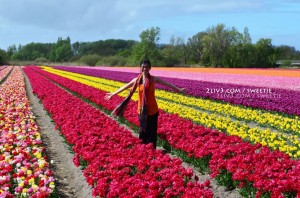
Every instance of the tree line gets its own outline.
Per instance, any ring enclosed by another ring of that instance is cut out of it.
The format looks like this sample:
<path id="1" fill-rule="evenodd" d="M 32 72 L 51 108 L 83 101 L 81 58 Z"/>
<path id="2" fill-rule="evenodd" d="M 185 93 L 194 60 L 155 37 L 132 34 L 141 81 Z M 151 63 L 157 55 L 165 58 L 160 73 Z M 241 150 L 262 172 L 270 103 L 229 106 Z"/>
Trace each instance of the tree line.
<path id="1" fill-rule="evenodd" d="M 254 44 L 251 39 L 247 26 L 241 34 L 235 27 L 228 28 L 223 23 L 218 25 L 210 27 L 205 31 L 201 31 L 189 38 L 185 42 L 184 38 L 171 36 L 169 44 L 160 44 L 160 27 L 152 27 L 140 33 L 140 41 L 116 39 L 101 40 L 93 42 L 77 42 L 71 43 L 71 39 L 68 37 L 64 39 L 60 37 L 56 43 L 30 43 L 23 46 L 12 45 L 5 51 L 0 49 L 0 64 L 10 61 L 34 61 L 38 63 L 52 62 L 61 63 L 65 62 L 83 64 L 92 66 L 97 65 L 121 66 L 126 65 L 137 65 L 141 59 L 150 58 L 155 66 L 187 66 L 196 65 L 222 67 L 276 67 L 276 60 L 300 60 L 300 51 L 297 51 L 294 47 L 285 45 L 277 46 L 272 45 L 272 40 L 269 38 L 261 38 Z"/>

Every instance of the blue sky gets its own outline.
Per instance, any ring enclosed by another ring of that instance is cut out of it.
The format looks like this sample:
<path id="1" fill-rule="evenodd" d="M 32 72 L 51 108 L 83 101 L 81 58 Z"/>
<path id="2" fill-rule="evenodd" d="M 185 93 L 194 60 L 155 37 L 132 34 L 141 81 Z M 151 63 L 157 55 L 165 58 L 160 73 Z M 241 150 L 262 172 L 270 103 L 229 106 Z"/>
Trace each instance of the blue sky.
<path id="1" fill-rule="evenodd" d="M 271 38 L 273 45 L 288 45 L 300 50 L 300 26 L 298 25 L 300 20 L 300 0 L 294 0 L 183 0 L 66 0 L 0 0 L 0 48 L 6 50 L 9 45 L 18 44 L 24 45 L 32 42 L 53 43 L 57 41 L 58 37 L 66 38 L 69 35 L 72 43 L 78 41 L 93 41 L 109 39 L 130 39 L 140 41 L 139 34 L 143 31 L 152 27 L 160 27 L 160 39 L 159 43 L 169 43 L 171 36 L 183 38 L 186 41 L 191 37 L 196 34 L 220 23 L 225 24 L 226 28 L 236 27 L 238 31 L 242 33 L 245 27 L 248 27 L 253 43 L 255 43 L 261 38 Z"/>

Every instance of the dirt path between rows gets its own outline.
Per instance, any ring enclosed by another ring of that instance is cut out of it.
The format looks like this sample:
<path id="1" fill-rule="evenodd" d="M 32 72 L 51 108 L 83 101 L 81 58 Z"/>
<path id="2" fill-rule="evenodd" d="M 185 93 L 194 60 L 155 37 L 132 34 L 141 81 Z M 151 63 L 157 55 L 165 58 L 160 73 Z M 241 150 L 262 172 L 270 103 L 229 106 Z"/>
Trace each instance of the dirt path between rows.
<path id="1" fill-rule="evenodd" d="M 50 169 L 54 172 L 55 182 L 57 189 L 59 197 L 64 198 L 92 198 L 92 191 L 85 180 L 82 170 L 78 167 L 75 166 L 72 160 L 73 155 L 68 149 L 68 145 L 65 143 L 58 130 L 55 130 L 55 125 L 45 110 L 39 99 L 33 94 L 31 85 L 25 73 L 23 72 L 26 88 L 27 95 L 33 112 L 36 117 L 36 121 L 40 129 L 42 140 L 46 149 L 46 154 L 49 160 L 54 162 L 50 164 Z"/>
<path id="2" fill-rule="evenodd" d="M 63 198 L 65 197 L 74 198 L 88 198 L 92 197 L 91 192 L 91 188 L 87 184 L 83 175 L 82 170 L 74 165 L 72 160 L 73 154 L 71 154 L 66 143 L 65 143 L 63 138 L 59 134 L 61 133 L 57 130 L 55 130 L 55 126 L 52 120 L 44 109 L 42 104 L 38 101 L 40 101 L 32 92 L 31 86 L 27 77 L 24 72 L 24 75 L 27 93 L 30 103 L 33 108 L 32 110 L 36 117 L 36 120 L 41 129 L 41 136 L 47 151 L 46 154 L 50 160 L 55 162 L 51 164 L 51 168 L 54 172 L 54 175 L 56 179 L 56 183 L 59 196 Z M 209 179 L 211 182 L 212 190 L 215 198 L 239 198 L 242 196 L 235 190 L 231 191 L 227 191 L 223 186 L 218 186 L 213 178 L 212 180 L 209 175 L 203 175 L 197 171 L 194 167 L 188 164 L 184 163 L 182 165 L 187 168 L 193 168 L 194 172 L 199 178 L 199 182 L 203 183 L 205 180 Z M 135 132 L 125 125 L 121 125 L 131 131 L 133 136 L 138 136 Z M 176 158 L 178 157 L 168 153 L 171 158 Z M 157 150 L 158 149 L 165 150 L 158 146 Z M 108 116 L 112 119 L 114 118 Z"/>

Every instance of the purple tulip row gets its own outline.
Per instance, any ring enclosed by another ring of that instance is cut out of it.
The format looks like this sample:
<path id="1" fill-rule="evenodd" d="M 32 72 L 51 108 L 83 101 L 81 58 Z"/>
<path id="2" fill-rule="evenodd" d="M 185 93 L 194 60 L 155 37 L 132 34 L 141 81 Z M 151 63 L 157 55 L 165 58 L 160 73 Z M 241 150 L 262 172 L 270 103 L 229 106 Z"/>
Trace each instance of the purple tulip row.
<path id="1" fill-rule="evenodd" d="M 249 107 L 264 109 L 266 110 L 280 112 L 292 115 L 300 115 L 300 109 L 294 107 L 300 106 L 299 92 L 290 90 L 272 88 L 263 88 L 259 87 L 251 86 L 228 84 L 223 84 L 219 83 L 202 81 L 181 79 L 176 78 L 160 77 L 162 79 L 172 83 L 179 87 L 183 87 L 186 88 L 188 94 L 192 96 L 206 98 L 221 101 L 228 102 L 232 104 L 241 105 Z M 99 70 L 84 68 L 71 67 L 55 66 L 56 69 L 78 73 L 92 76 L 109 79 L 124 82 L 128 82 L 134 78 L 138 74 L 134 73 L 116 71 L 112 71 L 97 69 Z M 171 91 L 171 89 L 160 85 L 156 86 L 160 89 L 167 90 Z"/>

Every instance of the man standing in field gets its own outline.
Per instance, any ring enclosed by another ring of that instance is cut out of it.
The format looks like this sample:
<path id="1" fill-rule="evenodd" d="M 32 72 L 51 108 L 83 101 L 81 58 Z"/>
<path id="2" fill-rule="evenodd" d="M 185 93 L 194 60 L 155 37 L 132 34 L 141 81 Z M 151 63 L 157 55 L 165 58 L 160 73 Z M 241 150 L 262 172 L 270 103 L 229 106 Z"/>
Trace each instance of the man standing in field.
<path id="1" fill-rule="evenodd" d="M 113 96 L 120 93 L 126 89 L 131 88 L 130 92 L 123 102 L 116 107 L 112 113 L 113 114 L 118 116 L 122 115 L 125 108 L 134 92 L 138 89 L 138 96 L 139 94 L 138 103 L 138 111 L 140 124 L 139 133 L 139 139 L 141 139 L 144 144 L 152 143 L 154 148 L 156 148 L 157 137 L 158 115 L 158 106 L 155 97 L 155 83 L 158 83 L 162 85 L 168 86 L 176 91 L 184 93 L 185 89 L 183 88 L 179 88 L 174 85 L 163 80 L 157 77 L 150 75 L 149 71 L 151 70 L 151 64 L 150 60 L 146 59 L 140 62 L 140 69 L 141 73 L 137 77 L 133 79 L 127 84 L 121 87 L 113 93 L 108 93 L 105 97 L 106 100 L 108 100 Z"/>

